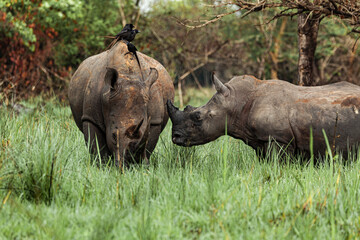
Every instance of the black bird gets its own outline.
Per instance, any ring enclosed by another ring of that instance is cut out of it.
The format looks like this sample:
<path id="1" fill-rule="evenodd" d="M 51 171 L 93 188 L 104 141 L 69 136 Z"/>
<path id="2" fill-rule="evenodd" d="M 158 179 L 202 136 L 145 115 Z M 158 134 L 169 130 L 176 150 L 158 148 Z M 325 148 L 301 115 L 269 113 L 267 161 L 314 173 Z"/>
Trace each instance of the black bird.
<path id="1" fill-rule="evenodd" d="M 135 38 L 136 34 L 140 32 L 141 31 L 136 30 L 138 29 L 134 29 L 128 32 L 124 32 L 126 33 L 120 34 L 120 33 L 117 35 L 119 40 L 125 40 L 129 42 L 133 41 Z"/>
<path id="2" fill-rule="evenodd" d="M 115 36 L 115 38 L 119 38 L 123 36 L 124 36 L 124 34 L 131 32 L 133 30 L 134 26 L 133 24 L 126 24 L 122 30 Z"/>
<path id="3" fill-rule="evenodd" d="M 126 24 L 124 28 L 115 36 L 115 38 L 110 44 L 107 49 L 110 49 L 113 45 L 114 47 L 115 43 L 121 40 L 125 40 L 129 42 L 133 41 L 135 38 L 136 34 L 140 32 L 136 29 L 132 29 L 134 28 L 133 24 Z"/>
<path id="4" fill-rule="evenodd" d="M 133 53 L 138 63 L 140 70 L 142 76 L 142 71 L 141 67 L 140 62 L 139 60 L 136 51 L 137 53 L 137 49 L 135 45 L 130 42 L 127 43 L 128 51 L 130 52 L 128 52 L 124 55 L 131 53 Z"/>

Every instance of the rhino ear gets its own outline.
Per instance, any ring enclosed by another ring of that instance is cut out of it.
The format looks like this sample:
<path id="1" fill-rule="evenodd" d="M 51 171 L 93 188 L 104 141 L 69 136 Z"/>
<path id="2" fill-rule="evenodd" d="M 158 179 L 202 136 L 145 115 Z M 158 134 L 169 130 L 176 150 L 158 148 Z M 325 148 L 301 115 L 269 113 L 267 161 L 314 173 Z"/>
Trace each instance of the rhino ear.
<path id="1" fill-rule="evenodd" d="M 222 83 L 220 79 L 218 79 L 215 75 L 213 71 L 212 80 L 215 86 L 216 91 L 224 95 L 225 97 L 229 95 L 230 93 L 230 91 L 228 87 Z"/>
<path id="2" fill-rule="evenodd" d="M 154 68 L 150 68 L 150 73 L 146 80 L 146 85 L 150 88 L 155 82 L 158 78 L 158 71 Z"/>
<path id="3" fill-rule="evenodd" d="M 116 86 L 116 82 L 118 78 L 118 73 L 116 69 L 107 67 L 106 70 L 105 79 L 104 79 L 106 84 L 109 85 L 111 90 L 112 90 L 116 89 L 117 85 Z"/>

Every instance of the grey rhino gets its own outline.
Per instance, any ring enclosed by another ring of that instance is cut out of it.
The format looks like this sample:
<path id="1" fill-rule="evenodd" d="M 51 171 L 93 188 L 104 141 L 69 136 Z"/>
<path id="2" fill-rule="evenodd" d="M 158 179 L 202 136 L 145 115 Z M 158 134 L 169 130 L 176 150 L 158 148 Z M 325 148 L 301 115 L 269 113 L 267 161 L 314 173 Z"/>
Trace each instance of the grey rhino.
<path id="1" fill-rule="evenodd" d="M 336 83 L 323 86 L 307 87 L 297 86 L 282 80 L 260 80 L 248 75 L 234 77 L 228 83 L 224 84 L 213 74 L 213 82 L 217 91 L 205 106 L 195 108 L 188 105 L 182 112 L 168 100 L 167 105 L 168 111 L 173 124 L 172 133 L 172 140 L 176 145 L 187 146 L 205 144 L 225 134 L 225 129 L 227 125 L 227 135 L 243 140 L 260 154 L 265 152 L 269 143 L 269 139 L 274 140 L 282 147 L 292 152 L 299 152 L 309 156 L 310 150 L 310 128 L 313 132 L 313 147 L 314 153 L 325 154 L 326 144 L 322 130 L 324 129 L 333 150 L 338 150 L 346 153 L 350 146 L 360 143 L 360 86 L 345 82 Z"/>
<path id="2" fill-rule="evenodd" d="M 133 54 L 129 54 L 125 43 L 121 41 L 109 50 L 90 57 L 83 61 L 71 79 L 69 87 L 68 95 L 72 113 L 77 126 L 84 135 L 86 142 L 90 144 L 90 153 L 97 154 L 98 147 L 102 157 L 114 155 L 116 164 L 121 166 L 134 160 L 138 162 L 149 157 L 155 147 L 159 137 L 168 120 L 166 105 L 166 99 L 174 99 L 174 89 L 171 77 L 162 65 L 155 60 L 137 51 L 142 72 Z"/>

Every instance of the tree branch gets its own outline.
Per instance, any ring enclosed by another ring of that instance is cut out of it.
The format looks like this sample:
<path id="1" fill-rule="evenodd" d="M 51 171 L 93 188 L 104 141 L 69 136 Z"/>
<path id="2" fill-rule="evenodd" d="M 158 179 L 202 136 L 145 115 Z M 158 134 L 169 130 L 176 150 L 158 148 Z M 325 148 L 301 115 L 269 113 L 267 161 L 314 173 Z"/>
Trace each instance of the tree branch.
<path id="1" fill-rule="evenodd" d="M 122 21 L 123 28 L 126 24 L 126 18 L 124 13 L 122 4 L 122 0 L 118 0 L 119 5 L 119 9 Z"/>
<path id="2" fill-rule="evenodd" d="M 207 25 L 218 21 L 224 17 L 235 13 L 241 10 L 242 9 L 239 9 L 229 12 L 217 15 L 212 19 L 210 20 L 205 20 L 205 23 L 198 25 L 188 25 L 184 23 L 178 19 L 176 19 L 178 23 L 192 30 L 203 27 Z"/>

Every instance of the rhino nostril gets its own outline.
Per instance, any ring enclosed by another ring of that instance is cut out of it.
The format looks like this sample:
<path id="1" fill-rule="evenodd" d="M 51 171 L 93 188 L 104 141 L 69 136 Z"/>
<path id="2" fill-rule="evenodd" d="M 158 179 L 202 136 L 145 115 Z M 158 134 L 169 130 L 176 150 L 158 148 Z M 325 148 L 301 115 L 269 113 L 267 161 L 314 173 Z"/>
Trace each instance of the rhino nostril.
<path id="1" fill-rule="evenodd" d="M 178 144 L 183 142 L 183 138 L 181 134 L 179 133 L 174 133 L 173 136 L 172 141 L 173 139 L 173 142 Z"/>
<path id="2" fill-rule="evenodd" d="M 173 136 L 174 139 L 178 139 L 182 137 L 181 136 L 179 133 L 174 133 Z"/>

